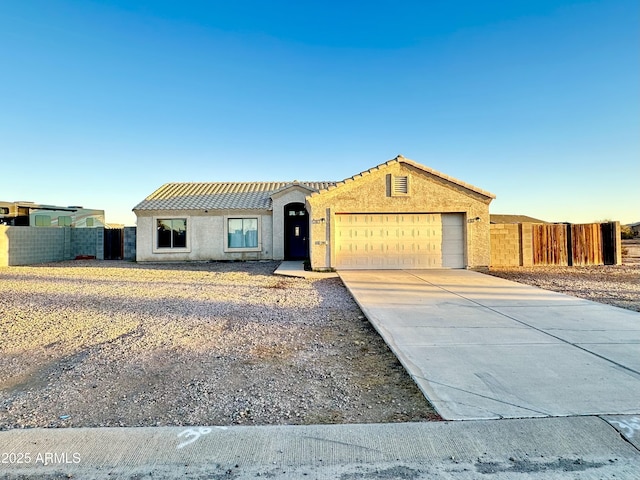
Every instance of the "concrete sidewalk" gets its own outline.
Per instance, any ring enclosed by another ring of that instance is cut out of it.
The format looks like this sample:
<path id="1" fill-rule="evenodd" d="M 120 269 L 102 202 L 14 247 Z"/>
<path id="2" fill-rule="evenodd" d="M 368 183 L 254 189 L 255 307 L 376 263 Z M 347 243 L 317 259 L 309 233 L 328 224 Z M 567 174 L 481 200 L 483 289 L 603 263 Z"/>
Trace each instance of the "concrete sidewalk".
<path id="1" fill-rule="evenodd" d="M 640 314 L 626 310 L 568 296 L 465 270 L 422 270 L 418 271 L 341 271 L 340 276 L 366 315 L 440 414 L 450 420 L 613 414 L 640 414 Z"/>
<path id="2" fill-rule="evenodd" d="M 599 417 L 573 417 L 459 422 L 435 422 L 395 424 L 239 427 L 83 428 L 75 429 L 31 429 L 0 432 L 0 472 L 3 479 L 45 478 L 122 479 L 208 478 L 253 479 L 262 477 L 281 479 L 433 479 L 553 479 L 578 478 L 585 480 L 607 478 L 636 479 L 640 468 L 640 453 L 637 448 L 640 437 L 640 418 L 610 418 L 611 424 Z M 630 432 L 632 441 L 637 434 L 635 446 L 618 433 Z"/>

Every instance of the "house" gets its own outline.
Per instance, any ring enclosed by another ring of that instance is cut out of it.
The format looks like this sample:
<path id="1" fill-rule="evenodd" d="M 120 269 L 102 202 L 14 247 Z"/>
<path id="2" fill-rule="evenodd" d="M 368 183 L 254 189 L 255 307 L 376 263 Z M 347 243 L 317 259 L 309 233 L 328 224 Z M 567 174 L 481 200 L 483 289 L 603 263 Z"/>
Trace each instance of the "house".
<path id="1" fill-rule="evenodd" d="M 495 195 L 398 155 L 394 159 L 339 182 L 312 182 L 168 183 L 156 190 L 133 209 L 137 217 L 137 239 L 136 252 L 138 261 L 271 260 L 310 258 L 313 269 L 477 268 L 490 265 L 489 205 Z"/>

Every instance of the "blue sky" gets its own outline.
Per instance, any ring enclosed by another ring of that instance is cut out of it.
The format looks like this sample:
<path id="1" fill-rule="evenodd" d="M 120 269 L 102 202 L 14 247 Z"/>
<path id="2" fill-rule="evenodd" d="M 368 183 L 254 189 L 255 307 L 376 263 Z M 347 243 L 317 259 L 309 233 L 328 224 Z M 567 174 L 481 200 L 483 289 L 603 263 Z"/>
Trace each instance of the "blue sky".
<path id="1" fill-rule="evenodd" d="M 6 0 L 0 3 L 0 176 L 0 200 L 21 200 L 105 209 L 108 222 L 134 224 L 133 206 L 162 184 L 171 181 L 340 180 L 401 155 L 497 194 L 491 212 L 525 214 L 551 221 L 588 222 L 611 218 L 627 223 L 640 221 L 640 3 L 635 0 L 575 1 L 319 1 L 116 1 Z"/>

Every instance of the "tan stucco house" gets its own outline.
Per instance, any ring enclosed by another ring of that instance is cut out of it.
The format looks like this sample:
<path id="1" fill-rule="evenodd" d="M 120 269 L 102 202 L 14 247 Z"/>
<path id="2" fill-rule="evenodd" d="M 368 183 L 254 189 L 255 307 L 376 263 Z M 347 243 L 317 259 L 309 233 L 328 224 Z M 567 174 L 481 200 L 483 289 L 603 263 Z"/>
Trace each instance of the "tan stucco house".
<path id="1" fill-rule="evenodd" d="M 478 268 L 488 266 L 490 261 L 489 204 L 495 198 L 493 194 L 402 157 L 398 157 L 340 182 L 246 182 L 168 183 L 159 188 L 133 209 L 137 217 L 137 261 L 271 260 L 310 258 L 312 267 L 317 270 L 340 269 Z"/>

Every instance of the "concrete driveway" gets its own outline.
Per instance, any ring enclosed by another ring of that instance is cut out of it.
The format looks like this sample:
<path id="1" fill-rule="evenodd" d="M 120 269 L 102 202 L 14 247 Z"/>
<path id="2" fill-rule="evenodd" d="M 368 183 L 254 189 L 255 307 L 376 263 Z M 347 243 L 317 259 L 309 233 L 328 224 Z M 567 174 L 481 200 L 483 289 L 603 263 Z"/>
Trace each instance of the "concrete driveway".
<path id="1" fill-rule="evenodd" d="M 466 270 L 413 270 L 409 271 L 339 271 L 340 276 L 366 315 L 443 418 L 451 420 L 510 418 L 555 416 L 640 414 L 640 313 L 576 298 Z"/>

